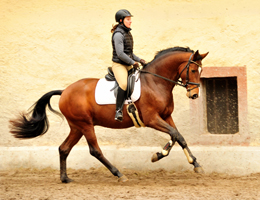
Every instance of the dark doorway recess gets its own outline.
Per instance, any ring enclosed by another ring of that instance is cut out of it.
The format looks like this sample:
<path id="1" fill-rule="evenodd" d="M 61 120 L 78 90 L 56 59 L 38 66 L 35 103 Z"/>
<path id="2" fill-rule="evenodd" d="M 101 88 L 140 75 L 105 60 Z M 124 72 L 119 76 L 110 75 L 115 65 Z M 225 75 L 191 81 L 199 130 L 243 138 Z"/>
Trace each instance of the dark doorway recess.
<path id="1" fill-rule="evenodd" d="M 238 108 L 238 104 L 237 81 L 237 77 L 225 77 L 223 78 L 211 78 L 203 79 L 204 83 L 206 87 L 206 102 L 207 124 L 207 128 L 209 133 L 214 134 L 233 134 L 239 132 Z"/>

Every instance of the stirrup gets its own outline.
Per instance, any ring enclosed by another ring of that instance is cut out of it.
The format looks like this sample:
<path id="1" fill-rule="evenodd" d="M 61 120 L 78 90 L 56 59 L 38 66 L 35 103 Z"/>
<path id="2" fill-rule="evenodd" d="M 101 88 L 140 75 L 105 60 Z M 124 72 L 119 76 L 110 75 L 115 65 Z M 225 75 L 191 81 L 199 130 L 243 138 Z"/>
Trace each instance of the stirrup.
<path id="1" fill-rule="evenodd" d="M 117 110 L 116 112 L 115 119 L 117 121 L 122 122 L 123 118 L 123 114 L 121 110 Z"/>

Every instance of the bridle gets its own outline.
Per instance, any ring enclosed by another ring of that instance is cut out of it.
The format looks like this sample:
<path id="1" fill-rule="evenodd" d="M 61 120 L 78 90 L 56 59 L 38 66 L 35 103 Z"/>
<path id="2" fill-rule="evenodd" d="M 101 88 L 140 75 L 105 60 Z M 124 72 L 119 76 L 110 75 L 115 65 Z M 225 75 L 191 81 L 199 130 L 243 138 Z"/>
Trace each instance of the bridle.
<path id="1" fill-rule="evenodd" d="M 178 81 L 174 81 L 165 77 L 159 75 L 151 72 L 140 69 L 139 72 L 152 74 L 153 75 L 157 77 L 161 78 L 165 80 L 173 83 L 186 88 L 187 87 L 190 85 L 195 85 L 197 86 L 191 89 L 188 88 L 187 90 L 188 92 L 196 88 L 200 87 L 200 84 L 198 83 L 190 82 L 189 79 L 189 68 L 191 63 L 193 63 L 197 65 L 197 66 L 202 68 L 202 65 L 201 65 L 196 62 L 191 60 L 191 59 L 194 54 L 191 54 L 190 58 L 189 58 L 188 62 L 185 67 L 184 67 L 179 75 L 178 79 Z M 181 76 L 181 75 L 186 68 L 187 70 L 186 75 L 186 79 L 185 84 L 180 80 L 179 79 Z"/>
<path id="2" fill-rule="evenodd" d="M 189 71 L 190 63 L 194 63 L 195 64 L 199 67 L 202 67 L 202 65 L 201 65 L 196 62 L 191 60 L 191 59 L 194 54 L 191 54 L 191 55 L 187 64 L 183 69 L 179 75 L 179 76 L 178 80 L 181 77 L 181 75 L 186 68 L 187 68 L 186 76 L 186 80 L 184 85 L 183 83 L 184 82 L 177 80 L 182 83 L 182 86 L 186 88 L 189 85 L 195 85 L 197 86 L 191 89 L 188 88 L 187 90 L 188 92 L 201 86 L 200 85 L 199 83 L 190 82 L 189 79 Z"/>

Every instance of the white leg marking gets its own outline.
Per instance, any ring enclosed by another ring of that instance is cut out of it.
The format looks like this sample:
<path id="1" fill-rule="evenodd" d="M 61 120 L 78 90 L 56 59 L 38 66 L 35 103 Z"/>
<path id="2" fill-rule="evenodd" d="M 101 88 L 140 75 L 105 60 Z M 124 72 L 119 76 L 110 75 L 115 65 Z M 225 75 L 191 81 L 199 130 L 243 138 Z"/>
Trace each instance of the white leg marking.
<path id="1" fill-rule="evenodd" d="M 171 150 L 173 143 L 171 139 L 165 146 L 162 151 L 162 153 L 161 151 L 162 155 L 167 156 L 168 155 L 170 150 Z"/>
<path id="2" fill-rule="evenodd" d="M 193 160 L 190 156 L 186 148 L 184 149 L 183 150 L 186 156 L 189 163 L 192 164 L 193 162 Z"/>

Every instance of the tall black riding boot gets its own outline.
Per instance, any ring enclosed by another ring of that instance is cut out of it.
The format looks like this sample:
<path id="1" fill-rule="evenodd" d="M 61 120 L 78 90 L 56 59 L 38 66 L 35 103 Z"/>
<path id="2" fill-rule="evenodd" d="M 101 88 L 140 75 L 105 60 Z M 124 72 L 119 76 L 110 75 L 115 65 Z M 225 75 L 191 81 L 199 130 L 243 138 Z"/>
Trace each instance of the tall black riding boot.
<path id="1" fill-rule="evenodd" d="M 119 87 L 118 90 L 118 92 L 116 100 L 116 111 L 115 120 L 116 120 L 120 122 L 123 120 L 123 115 L 122 110 L 124 105 L 125 97 L 125 91 Z"/>

